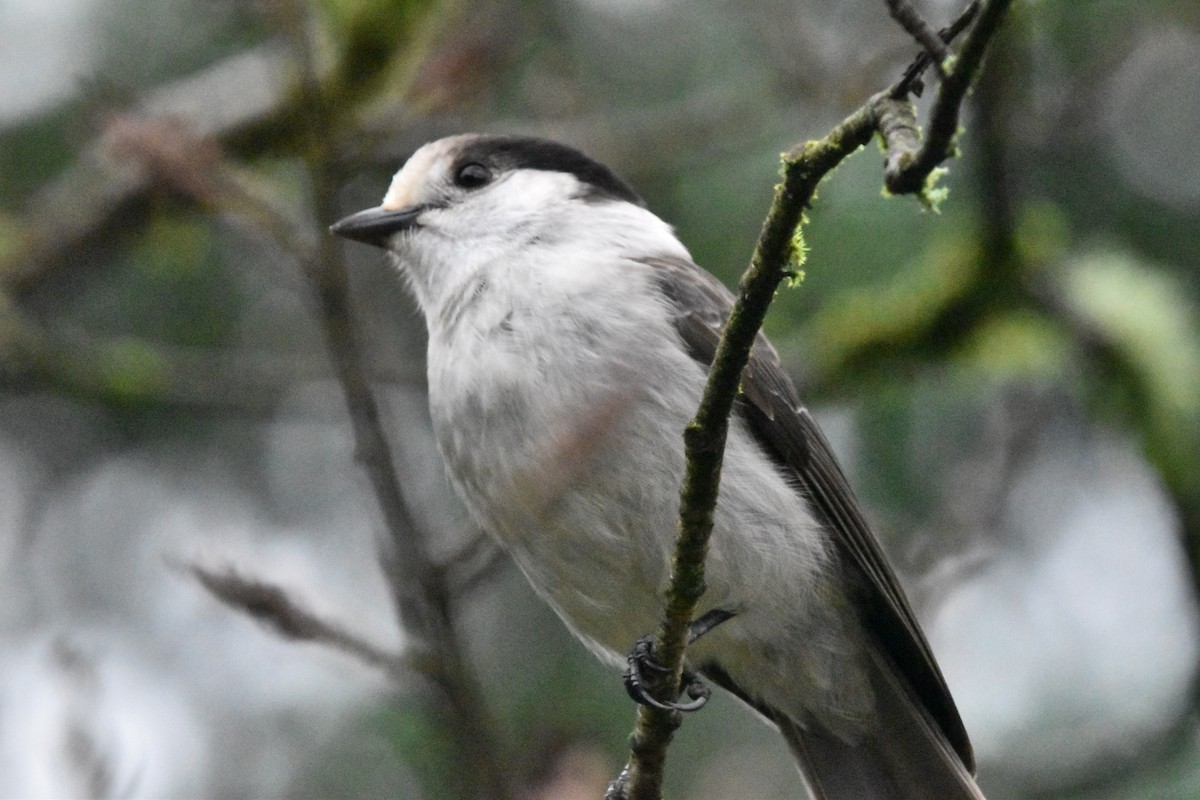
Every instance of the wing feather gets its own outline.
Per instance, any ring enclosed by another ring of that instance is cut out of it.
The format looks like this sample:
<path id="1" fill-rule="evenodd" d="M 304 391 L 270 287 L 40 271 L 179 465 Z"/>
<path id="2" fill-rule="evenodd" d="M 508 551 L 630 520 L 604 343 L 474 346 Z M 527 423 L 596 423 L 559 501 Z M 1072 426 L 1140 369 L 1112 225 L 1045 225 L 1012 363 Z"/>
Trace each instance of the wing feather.
<path id="1" fill-rule="evenodd" d="M 840 552 L 857 589 L 864 626 L 907 682 L 969 771 L 975 771 L 972 747 L 946 683 L 904 593 L 862 513 L 857 500 L 828 443 L 807 409 L 802 405 L 773 346 L 760 331 L 742 379 L 743 396 L 740 405 L 765 452 L 791 471 Z M 735 298 L 718 280 L 689 261 L 672 257 L 641 259 L 654 273 L 655 279 L 669 303 L 675 326 L 693 358 L 707 367 L 714 357 L 720 335 Z"/>

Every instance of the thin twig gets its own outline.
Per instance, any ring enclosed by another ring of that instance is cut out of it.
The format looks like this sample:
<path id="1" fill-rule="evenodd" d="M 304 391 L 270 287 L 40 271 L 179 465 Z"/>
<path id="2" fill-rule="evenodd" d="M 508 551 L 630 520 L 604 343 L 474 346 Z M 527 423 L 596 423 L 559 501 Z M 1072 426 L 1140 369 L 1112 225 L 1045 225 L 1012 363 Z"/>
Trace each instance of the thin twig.
<path id="1" fill-rule="evenodd" d="M 898 183 L 899 177 L 916 158 L 922 147 L 922 138 L 915 106 L 908 95 L 913 94 L 919 95 L 922 89 L 921 76 L 932 58 L 927 50 L 917 57 L 897 83 L 887 91 L 879 94 L 870 101 L 878 118 L 878 128 L 883 139 L 886 154 L 884 171 L 885 185 L 893 193 L 900 194 L 904 184 Z M 949 44 L 977 18 L 980 5 L 978 0 L 973 0 L 952 24 L 936 34 L 944 44 Z M 921 177 L 916 193 L 927 208 L 936 208 L 936 197 L 929 190 L 929 172 Z M 930 171 L 951 154 L 947 151 L 941 158 L 931 164 Z"/>
<path id="2" fill-rule="evenodd" d="M 948 54 L 945 43 L 938 33 L 920 14 L 909 0 L 886 0 L 890 14 L 933 58 L 935 66 L 940 75 L 944 75 L 944 63 Z"/>
<path id="3" fill-rule="evenodd" d="M 923 50 L 906 70 L 903 77 L 892 87 L 891 96 L 896 98 L 905 97 L 911 94 L 921 96 L 923 89 L 921 77 L 933 58 L 927 50 Z M 974 21 L 979 9 L 980 0 L 972 0 L 949 26 L 939 30 L 938 35 L 944 44 L 949 44 Z"/>
<path id="4" fill-rule="evenodd" d="M 321 617 L 281 587 L 264 580 L 244 575 L 233 568 L 213 569 L 196 563 L 172 562 L 173 566 L 188 573 L 221 602 L 262 622 L 286 639 L 323 644 L 346 653 L 367 665 L 387 672 L 393 681 L 401 682 L 421 677 L 409 659 L 401 653 L 386 650 L 340 624 Z"/>
<path id="5" fill-rule="evenodd" d="M 169 408 L 196 413 L 220 412 L 258 416 L 278 413 L 279 398 L 294 384 L 328 378 L 328 363 L 314 355 L 298 352 L 180 346 L 128 336 L 98 336 L 63 326 L 48 327 L 0 293 L 0 387 L 21 390 L 48 388 L 72 397 L 118 405 Z M 375 382 L 414 386 L 424 381 L 414 366 L 372 363 L 370 373 Z"/>
<path id="6" fill-rule="evenodd" d="M 988 0 L 980 4 L 978 15 L 970 27 L 960 50 L 951 60 L 952 65 L 940 83 L 930 114 L 928 129 L 923 146 L 910 156 L 896 159 L 898 169 L 885 174 L 885 183 L 889 191 L 895 194 L 919 193 L 926 189 L 926 182 L 932 171 L 953 153 L 961 105 L 978 72 L 987 49 L 1012 0 Z"/>

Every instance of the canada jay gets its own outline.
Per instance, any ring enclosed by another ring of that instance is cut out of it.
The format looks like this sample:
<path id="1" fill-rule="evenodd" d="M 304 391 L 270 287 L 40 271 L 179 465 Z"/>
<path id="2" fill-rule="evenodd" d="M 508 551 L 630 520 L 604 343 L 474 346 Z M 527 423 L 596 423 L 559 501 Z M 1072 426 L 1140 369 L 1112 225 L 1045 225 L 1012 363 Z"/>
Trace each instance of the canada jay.
<path id="1" fill-rule="evenodd" d="M 684 464 L 682 431 L 696 409 L 732 294 L 693 262 L 686 248 L 629 185 L 608 168 L 569 147 L 537 138 L 461 134 L 424 145 L 396 174 L 381 204 L 335 223 L 333 233 L 387 249 L 427 321 L 429 405 L 436 437 L 453 483 L 478 523 L 501 542 L 538 592 L 594 652 L 618 663 L 639 637 L 657 628 L 673 547 Z M 689 667 L 746 702 L 782 730 L 815 797 L 833 800 L 953 800 L 978 797 L 969 739 L 925 637 L 822 433 L 799 400 L 770 342 L 758 337 L 729 434 L 701 609 L 723 620 L 688 647 Z"/>

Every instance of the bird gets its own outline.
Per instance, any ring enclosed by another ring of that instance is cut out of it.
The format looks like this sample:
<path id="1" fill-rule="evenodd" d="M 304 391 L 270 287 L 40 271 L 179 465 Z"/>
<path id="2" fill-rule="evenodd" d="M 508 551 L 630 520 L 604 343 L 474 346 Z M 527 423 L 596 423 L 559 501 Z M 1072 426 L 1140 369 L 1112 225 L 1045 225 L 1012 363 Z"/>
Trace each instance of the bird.
<path id="1" fill-rule="evenodd" d="M 437 139 L 417 149 L 393 177 L 380 205 L 347 216 L 330 227 L 332 234 L 385 249 L 426 323 L 428 401 L 433 430 L 449 479 L 475 521 L 507 551 L 536 591 L 590 650 L 618 665 L 640 637 L 657 628 L 669 575 L 684 471 L 683 430 L 696 409 L 734 296 L 720 281 L 697 265 L 672 228 L 614 170 L 567 144 L 531 136 L 472 133 Z M 778 728 L 798 764 L 807 793 L 817 800 L 980 800 L 971 742 L 932 650 L 828 442 L 788 378 L 777 351 L 761 332 L 753 346 L 729 427 L 698 620 L 712 622 L 687 648 L 687 669 L 733 694 Z"/>

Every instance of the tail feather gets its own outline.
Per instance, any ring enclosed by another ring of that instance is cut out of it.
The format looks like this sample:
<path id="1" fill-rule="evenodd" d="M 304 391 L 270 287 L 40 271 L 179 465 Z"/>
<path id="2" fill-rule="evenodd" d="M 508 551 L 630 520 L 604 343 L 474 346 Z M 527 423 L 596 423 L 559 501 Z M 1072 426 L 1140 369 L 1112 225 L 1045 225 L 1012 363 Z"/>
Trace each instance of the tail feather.
<path id="1" fill-rule="evenodd" d="M 854 742 L 848 742 L 816 726 L 801 724 L 775 713 L 775 721 L 800 765 L 811 793 L 816 800 L 985 800 L 971 774 L 945 736 L 887 663 L 882 658 L 873 671 L 872 682 L 876 697 L 876 722 L 869 732 Z"/>
<path id="2" fill-rule="evenodd" d="M 878 755 L 860 745 L 852 746 L 825 732 L 803 727 L 789 719 L 785 718 L 777 722 L 781 733 L 799 764 L 812 800 L 900 800 L 907 797 L 888 773 L 880 770 Z"/>
<path id="3" fill-rule="evenodd" d="M 949 740 L 885 657 L 877 653 L 871 669 L 871 683 L 875 698 L 874 719 L 868 729 L 851 742 L 811 721 L 799 722 L 743 691 L 722 668 L 710 663 L 703 668 L 704 675 L 743 700 L 777 725 L 797 761 L 813 800 L 985 800 L 971 773 Z"/>
<path id="4" fill-rule="evenodd" d="M 813 800 L 984 800 L 974 781 L 952 752 L 947 752 L 948 759 L 941 758 L 936 748 L 931 749 L 928 741 L 861 741 L 850 744 L 825 731 L 802 727 L 788 718 L 779 723 L 780 731 L 800 765 L 807 786 Z"/>

